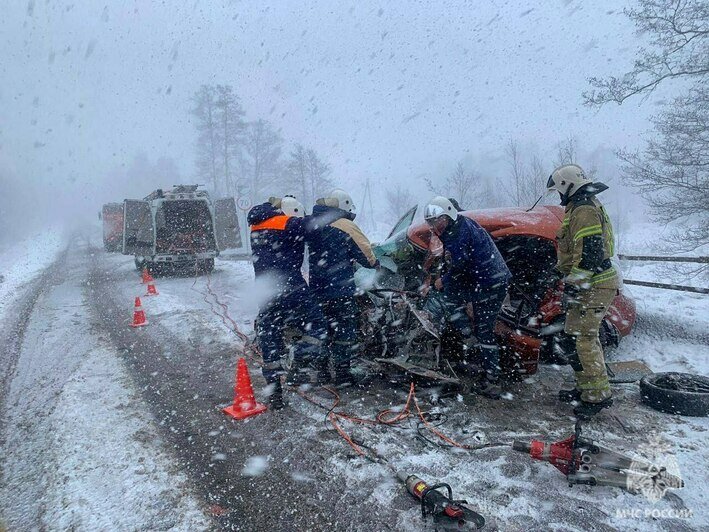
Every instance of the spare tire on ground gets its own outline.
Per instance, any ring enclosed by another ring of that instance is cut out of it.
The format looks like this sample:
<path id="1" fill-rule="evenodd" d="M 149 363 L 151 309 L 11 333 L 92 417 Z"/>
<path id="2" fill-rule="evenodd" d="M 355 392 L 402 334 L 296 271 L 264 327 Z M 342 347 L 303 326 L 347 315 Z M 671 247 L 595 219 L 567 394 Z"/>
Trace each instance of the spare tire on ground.
<path id="1" fill-rule="evenodd" d="M 662 412 L 688 416 L 709 416 L 709 378 L 703 376 L 685 373 L 672 372 L 648 374 L 640 380 L 640 388 L 642 401 L 649 406 Z"/>

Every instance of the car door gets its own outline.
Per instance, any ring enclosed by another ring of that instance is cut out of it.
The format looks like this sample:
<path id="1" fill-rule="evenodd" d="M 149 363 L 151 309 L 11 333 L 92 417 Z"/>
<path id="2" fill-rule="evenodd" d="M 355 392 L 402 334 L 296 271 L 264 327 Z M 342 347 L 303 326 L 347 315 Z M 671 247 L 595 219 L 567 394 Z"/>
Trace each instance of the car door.
<path id="1" fill-rule="evenodd" d="M 241 247 L 242 243 L 235 201 L 233 197 L 217 199 L 214 206 L 215 220 L 215 232 L 218 249 L 222 250 Z"/>
<path id="2" fill-rule="evenodd" d="M 407 229 L 412 223 L 414 219 L 415 215 L 417 211 L 418 205 L 415 205 L 405 213 L 394 226 L 391 231 L 387 237 L 387 239 L 398 233 L 403 230 Z"/>
<path id="3" fill-rule="evenodd" d="M 154 226 L 150 203 L 142 200 L 125 200 L 123 205 L 124 209 L 123 224 L 123 246 L 122 253 L 128 255 L 137 255 L 148 256 L 154 254 Z"/>

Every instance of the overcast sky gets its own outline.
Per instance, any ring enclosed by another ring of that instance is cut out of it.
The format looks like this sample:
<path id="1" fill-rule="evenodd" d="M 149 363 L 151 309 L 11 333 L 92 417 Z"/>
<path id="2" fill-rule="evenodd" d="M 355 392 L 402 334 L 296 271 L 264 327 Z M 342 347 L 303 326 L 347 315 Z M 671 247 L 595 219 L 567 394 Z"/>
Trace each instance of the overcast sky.
<path id="1" fill-rule="evenodd" d="M 515 138 L 545 150 L 572 133 L 586 149 L 639 146 L 639 136 L 650 128 L 646 118 L 655 110 L 652 103 L 633 102 L 596 111 L 582 107 L 581 94 L 589 77 L 623 73 L 629 67 L 639 42 L 618 1 L 470 2 L 269 1 L 109 2 L 6 1 L 0 19 L 0 166 L 18 179 L 40 179 L 85 196 L 113 169 L 129 162 L 140 149 L 153 160 L 160 156 L 173 157 L 184 177 L 193 175 L 194 130 L 188 113 L 190 96 L 203 83 L 233 84 L 250 119 L 262 117 L 274 122 L 286 140 L 312 145 L 330 161 L 340 182 L 404 180 L 429 172 L 443 172 L 464 157 L 473 162 L 498 156 L 506 139 Z"/>

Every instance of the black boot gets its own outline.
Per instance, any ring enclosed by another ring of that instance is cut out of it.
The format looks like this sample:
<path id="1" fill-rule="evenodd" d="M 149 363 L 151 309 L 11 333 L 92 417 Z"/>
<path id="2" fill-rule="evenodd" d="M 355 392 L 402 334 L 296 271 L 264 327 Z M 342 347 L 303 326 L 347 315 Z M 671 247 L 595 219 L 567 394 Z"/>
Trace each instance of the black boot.
<path id="1" fill-rule="evenodd" d="M 332 379 L 329 369 L 329 364 L 327 359 L 326 359 L 315 364 L 316 374 L 316 384 L 322 386 L 331 383 Z"/>
<path id="2" fill-rule="evenodd" d="M 575 388 L 569 390 L 563 389 L 558 392 L 558 400 L 563 403 L 568 403 L 577 402 L 581 401 L 581 392 Z"/>
<path id="3" fill-rule="evenodd" d="M 604 409 L 613 405 L 613 398 L 609 398 L 597 403 L 593 403 L 581 400 L 579 405 L 576 406 L 573 411 L 577 418 L 582 420 L 586 420 L 590 419 Z"/>
<path id="4" fill-rule="evenodd" d="M 335 366 L 334 371 L 334 375 L 333 384 L 337 387 L 351 386 L 355 384 L 356 380 L 350 369 L 349 363 L 345 364 L 340 364 Z"/>
<path id="5" fill-rule="evenodd" d="M 285 380 L 287 386 L 293 386 L 297 387 L 309 383 L 310 379 L 308 374 L 306 370 L 297 366 L 293 366 L 288 372 L 286 376 L 286 382 Z"/>
<path id="6" fill-rule="evenodd" d="M 478 393 L 483 396 L 489 399 L 495 400 L 499 400 L 502 394 L 502 390 L 500 385 L 498 379 L 492 379 L 485 377 L 480 380 L 478 388 Z"/>
<path id="7" fill-rule="evenodd" d="M 280 379 L 274 383 L 270 385 L 273 388 L 269 397 L 269 406 L 271 410 L 278 410 L 283 409 L 286 405 L 283 398 L 283 392 L 281 383 Z"/>

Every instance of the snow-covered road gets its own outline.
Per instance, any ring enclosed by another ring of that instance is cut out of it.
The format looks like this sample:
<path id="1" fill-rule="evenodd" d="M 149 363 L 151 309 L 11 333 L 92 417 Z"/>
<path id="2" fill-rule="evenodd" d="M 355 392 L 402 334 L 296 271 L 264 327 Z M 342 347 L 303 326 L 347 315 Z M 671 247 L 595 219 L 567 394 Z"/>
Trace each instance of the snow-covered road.
<path id="1" fill-rule="evenodd" d="M 186 477 L 165 447 L 152 419 L 135 390 L 114 348 L 100 335 L 88 312 L 86 285 L 87 279 L 87 242 L 75 238 L 69 249 L 40 281 L 39 293 L 28 319 L 16 329 L 21 337 L 15 357 L 14 370 L 6 391 L 2 419 L 2 481 L 0 485 L 0 529 L 3 520 L 10 530 L 74 530 L 203 529 L 209 522 L 197 498 L 193 496 Z"/>
<path id="2" fill-rule="evenodd" d="M 212 277 L 157 278 L 159 296 L 142 299 L 151 325 L 138 331 L 128 327 L 134 296 L 145 293 L 130 257 L 107 254 L 77 238 L 66 253 L 36 281 L 40 288 L 24 287 L 14 302 L 3 322 L 18 322 L 14 369 L 9 380 L 2 418 L 3 476 L 0 482 L 0 517 L 13 529 L 202 529 L 395 530 L 425 529 L 417 506 L 386 468 L 353 455 L 351 448 L 329 427 L 324 411 L 291 392 L 289 409 L 235 423 L 219 411 L 231 399 L 234 367 L 241 345 L 207 287 L 208 281 L 242 331 L 251 332 L 258 294 L 249 263 L 220 260 Z M 585 435 L 630 454 L 656 434 L 668 443 L 688 487 L 653 503 L 613 488 L 568 487 L 557 469 L 501 446 L 470 452 L 436 446 L 420 438 L 415 423 L 404 422 L 399 428 L 344 426 L 347 431 L 404 470 L 432 481 L 446 481 L 488 519 L 489 530 L 702 530 L 707 523 L 708 420 L 660 414 L 641 405 L 637 385 L 615 385 L 616 406 L 589 425 Z M 423 408 L 448 416 L 441 430 L 461 443 L 500 442 L 537 437 L 554 441 L 570 435 L 574 427 L 569 408 L 556 402 L 555 392 L 570 370 L 544 365 L 537 376 L 509 387 L 510 400 L 494 402 L 469 396 L 443 400 L 434 405 L 423 388 L 417 392 Z M 633 287 L 639 313 L 638 328 L 613 355 L 617 359 L 641 358 L 657 371 L 669 368 L 703 372 L 706 368 L 706 300 Z M 341 409 L 370 419 L 380 410 L 404 404 L 406 388 L 377 380 L 368 390 L 343 390 Z M 263 381 L 254 360 L 251 366 L 257 397 L 262 397 Z M 0 369 L 8 362 L 8 348 L 0 358 Z"/>

